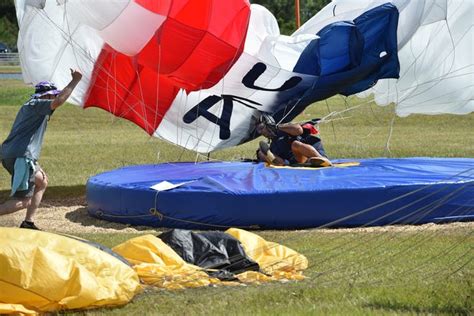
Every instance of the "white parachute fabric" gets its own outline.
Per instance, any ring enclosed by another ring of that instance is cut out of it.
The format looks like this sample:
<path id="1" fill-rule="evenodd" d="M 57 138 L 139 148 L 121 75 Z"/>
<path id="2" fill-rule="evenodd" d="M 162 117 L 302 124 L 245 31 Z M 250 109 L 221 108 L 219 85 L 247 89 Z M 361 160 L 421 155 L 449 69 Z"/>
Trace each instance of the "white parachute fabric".
<path id="1" fill-rule="evenodd" d="M 366 97 L 373 92 L 376 103 L 380 105 L 396 103 L 396 113 L 400 116 L 407 116 L 411 114 L 467 114 L 474 111 L 474 34 L 473 30 L 474 2 L 459 0 L 438 0 L 424 1 L 420 0 L 407 3 L 401 10 L 398 30 L 399 42 L 400 79 L 382 79 L 370 90 L 359 95 Z"/>
<path id="2" fill-rule="evenodd" d="M 21 64 L 23 80 L 27 83 L 35 84 L 46 80 L 55 82 L 58 87 L 64 87 L 70 80 L 69 68 L 79 69 L 84 74 L 83 78 L 68 101 L 77 105 L 83 104 L 86 93 L 90 83 L 90 75 L 94 67 L 94 63 L 104 43 L 95 30 L 84 24 L 80 24 L 76 15 L 67 14 L 64 5 L 60 5 L 55 1 L 37 1 L 15 0 L 16 13 L 19 26 L 18 45 L 19 56 Z"/>

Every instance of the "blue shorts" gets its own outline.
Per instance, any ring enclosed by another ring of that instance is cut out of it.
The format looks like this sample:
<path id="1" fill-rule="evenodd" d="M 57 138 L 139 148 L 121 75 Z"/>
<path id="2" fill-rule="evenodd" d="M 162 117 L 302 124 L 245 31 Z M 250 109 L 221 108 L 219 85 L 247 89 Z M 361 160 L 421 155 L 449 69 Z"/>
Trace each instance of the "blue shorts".
<path id="1" fill-rule="evenodd" d="M 35 187 L 35 173 L 41 169 L 39 165 L 38 165 L 36 161 L 34 164 L 35 168 L 30 168 L 29 171 L 28 189 L 26 190 L 20 191 L 16 191 L 12 197 L 18 199 L 29 198 L 33 196 Z M 17 158 L 5 158 L 7 159 L 2 159 L 2 164 L 4 168 L 8 171 L 11 176 L 12 182 L 13 184 L 14 172 L 14 167 L 16 159 Z"/>
<path id="2" fill-rule="evenodd" d="M 284 159 L 287 164 L 294 164 L 298 163 L 292 152 L 291 147 L 291 142 L 286 139 L 277 139 L 271 143 L 270 150 L 276 155 Z M 319 138 L 313 137 L 308 137 L 305 139 L 299 140 L 304 143 L 310 145 L 316 149 L 322 156 L 328 158 L 323 147 L 322 142 Z"/>

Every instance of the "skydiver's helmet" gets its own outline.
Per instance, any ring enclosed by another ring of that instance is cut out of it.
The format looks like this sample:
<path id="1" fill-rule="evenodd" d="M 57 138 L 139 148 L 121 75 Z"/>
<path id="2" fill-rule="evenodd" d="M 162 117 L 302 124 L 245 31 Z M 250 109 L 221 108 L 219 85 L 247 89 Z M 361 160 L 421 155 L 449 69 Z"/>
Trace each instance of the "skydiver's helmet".
<path id="1" fill-rule="evenodd" d="M 55 96 L 57 95 L 62 91 L 58 89 L 54 83 L 47 81 L 43 81 L 35 85 L 35 93 L 30 97 L 35 98 L 39 98 L 45 95 L 53 95 Z"/>
<path id="2" fill-rule="evenodd" d="M 257 133 L 261 135 L 264 128 L 270 133 L 272 137 L 276 136 L 276 127 L 277 125 L 274 119 L 270 114 L 266 113 L 262 113 L 259 119 L 257 126 Z"/>
<path id="3" fill-rule="evenodd" d="M 259 119 L 259 123 L 260 123 L 264 125 L 276 125 L 276 123 L 273 117 L 267 113 L 262 113 Z"/>

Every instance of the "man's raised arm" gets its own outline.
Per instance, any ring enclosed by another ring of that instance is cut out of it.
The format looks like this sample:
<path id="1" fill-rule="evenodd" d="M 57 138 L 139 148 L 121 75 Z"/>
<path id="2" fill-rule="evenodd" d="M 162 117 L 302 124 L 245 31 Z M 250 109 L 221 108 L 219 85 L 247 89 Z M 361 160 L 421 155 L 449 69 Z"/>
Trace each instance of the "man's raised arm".
<path id="1" fill-rule="evenodd" d="M 66 101 L 72 93 L 75 88 L 81 79 L 83 75 L 79 72 L 75 70 L 71 69 L 71 75 L 72 79 L 69 83 L 56 97 L 51 104 L 51 109 L 54 110 L 66 102 Z"/>

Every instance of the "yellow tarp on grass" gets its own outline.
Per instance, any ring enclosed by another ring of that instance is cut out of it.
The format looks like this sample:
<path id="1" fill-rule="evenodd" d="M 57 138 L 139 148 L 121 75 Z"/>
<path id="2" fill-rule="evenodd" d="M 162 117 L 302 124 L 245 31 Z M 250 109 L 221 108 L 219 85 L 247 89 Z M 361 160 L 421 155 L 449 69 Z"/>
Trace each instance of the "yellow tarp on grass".
<path id="1" fill-rule="evenodd" d="M 9 312 L 14 313 L 20 312 L 25 313 L 29 310 L 45 312 L 69 309 L 77 309 L 119 305 L 126 304 L 142 289 L 136 272 L 129 266 L 111 255 L 88 244 L 72 238 L 46 232 L 15 228 L 0 228 L 0 308 L 4 314 L 11 308 Z"/>

